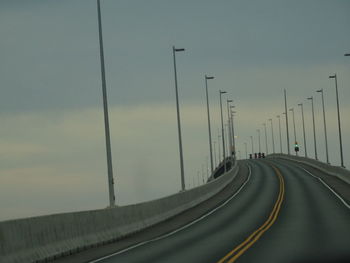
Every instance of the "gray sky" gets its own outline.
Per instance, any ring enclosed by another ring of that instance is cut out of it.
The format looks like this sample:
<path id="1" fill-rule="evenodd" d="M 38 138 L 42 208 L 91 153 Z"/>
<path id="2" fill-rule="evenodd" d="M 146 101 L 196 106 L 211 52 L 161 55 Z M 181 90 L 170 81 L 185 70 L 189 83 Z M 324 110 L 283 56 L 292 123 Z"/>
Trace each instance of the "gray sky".
<path id="1" fill-rule="evenodd" d="M 276 115 L 283 113 L 283 88 L 287 89 L 289 106 L 296 108 L 297 139 L 303 152 L 299 102 L 304 102 L 309 156 L 313 156 L 313 149 L 310 104 L 305 98 L 311 95 L 315 96 L 315 107 L 319 158 L 325 160 L 320 97 L 314 90 L 323 88 L 325 92 L 330 156 L 331 163 L 339 165 L 339 151 L 334 84 L 327 76 L 335 72 L 338 74 L 345 162 L 349 168 L 350 142 L 349 138 L 350 59 L 342 55 L 350 50 L 350 1 L 227 1 L 159 1 L 122 1 L 102 0 L 107 85 L 109 98 L 113 159 L 118 204 L 122 205 L 149 200 L 177 192 L 180 188 L 178 148 L 171 46 L 184 47 L 186 52 L 177 54 L 177 59 L 184 145 L 185 171 L 188 186 L 197 183 L 197 173 L 205 170 L 208 153 L 208 141 L 204 86 L 204 74 L 213 74 L 216 78 L 209 82 L 213 138 L 217 140 L 219 122 L 218 89 L 227 90 L 237 106 L 236 129 L 238 149 L 245 155 L 243 142 L 250 142 L 249 135 L 257 135 L 256 128 L 263 129 L 262 122 L 274 117 L 276 149 L 279 149 Z M 21 217 L 104 207 L 108 204 L 97 21 L 95 0 L 0 0 L 0 122 L 0 220 Z M 285 142 L 284 119 L 282 130 Z"/>

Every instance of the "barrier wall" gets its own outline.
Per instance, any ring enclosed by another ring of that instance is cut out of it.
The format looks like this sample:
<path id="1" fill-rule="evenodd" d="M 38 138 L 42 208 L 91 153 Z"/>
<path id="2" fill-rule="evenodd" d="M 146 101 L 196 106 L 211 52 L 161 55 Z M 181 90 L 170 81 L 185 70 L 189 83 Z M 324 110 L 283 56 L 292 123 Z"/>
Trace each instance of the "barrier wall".
<path id="1" fill-rule="evenodd" d="M 333 166 L 328 164 L 314 159 L 297 156 L 295 156 L 284 154 L 272 154 L 267 156 L 267 158 L 280 158 L 297 162 L 308 165 L 332 176 L 335 176 L 347 183 L 350 184 L 350 171 L 344 168 L 337 166 Z"/>
<path id="2" fill-rule="evenodd" d="M 117 240 L 170 218 L 203 202 L 218 193 L 234 179 L 238 171 L 238 166 L 234 166 L 230 171 L 218 178 L 202 186 L 163 198 L 143 203 L 119 207 L 88 211 L 50 215 L 0 222 L 0 263 L 39 262 L 43 262 L 63 255 L 67 255 L 80 250 Z"/>

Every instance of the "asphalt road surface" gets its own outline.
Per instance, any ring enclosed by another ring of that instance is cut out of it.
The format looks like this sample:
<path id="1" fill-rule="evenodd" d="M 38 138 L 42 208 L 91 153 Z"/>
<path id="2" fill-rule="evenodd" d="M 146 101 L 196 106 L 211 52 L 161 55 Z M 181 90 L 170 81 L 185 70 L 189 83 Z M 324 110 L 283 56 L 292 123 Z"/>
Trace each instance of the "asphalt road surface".
<path id="1" fill-rule="evenodd" d="M 281 262 L 286 263 L 309 262 L 350 262 L 350 209 L 346 202 L 339 199 L 332 191 L 302 168 L 291 162 L 283 160 L 253 160 L 246 163 L 251 169 L 250 175 L 243 186 L 226 202 L 211 213 L 192 224 L 165 236 L 154 239 L 91 262 L 109 263 L 170 262 L 198 262 L 202 263 L 247 262 Z M 316 172 L 312 171 L 313 175 L 317 176 Z"/>

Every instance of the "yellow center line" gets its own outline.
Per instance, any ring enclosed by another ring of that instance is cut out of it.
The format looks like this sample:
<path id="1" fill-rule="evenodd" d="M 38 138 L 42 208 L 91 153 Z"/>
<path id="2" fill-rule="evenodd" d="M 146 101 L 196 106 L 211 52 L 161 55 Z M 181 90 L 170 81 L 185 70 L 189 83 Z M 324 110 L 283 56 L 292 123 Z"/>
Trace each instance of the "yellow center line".
<path id="1" fill-rule="evenodd" d="M 233 262 L 238 258 L 256 242 L 274 223 L 278 217 L 282 202 L 283 203 L 285 190 L 284 185 L 284 181 L 283 177 L 280 172 L 276 167 L 272 165 L 272 167 L 276 173 L 279 180 L 279 194 L 272 211 L 267 219 L 262 226 L 261 226 L 250 235 L 246 240 L 236 247 L 220 260 L 216 263 L 222 263 L 229 259 L 229 263 Z"/>

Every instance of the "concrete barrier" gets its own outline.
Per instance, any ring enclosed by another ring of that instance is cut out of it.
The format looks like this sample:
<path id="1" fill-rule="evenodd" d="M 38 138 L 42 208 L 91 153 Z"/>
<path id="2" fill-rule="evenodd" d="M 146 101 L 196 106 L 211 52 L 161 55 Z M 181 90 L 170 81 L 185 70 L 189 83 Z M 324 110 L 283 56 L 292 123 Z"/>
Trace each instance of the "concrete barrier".
<path id="1" fill-rule="evenodd" d="M 272 154 L 267 156 L 267 158 L 279 158 L 289 160 L 307 165 L 312 167 L 332 176 L 334 176 L 349 184 L 350 184 L 350 171 L 344 168 L 337 166 L 333 166 L 331 165 L 314 159 L 297 156 L 295 156 L 284 154 Z"/>
<path id="2" fill-rule="evenodd" d="M 67 213 L 36 217 L 6 221 L 0 222 L 0 263 L 43 262 L 64 255 L 70 254 L 83 249 L 114 241 L 168 219 L 197 205 L 218 193 L 230 183 L 235 177 L 238 171 L 238 166 L 235 167 L 217 179 L 199 187 L 163 198 L 138 204 L 119 207 L 96 210 L 71 213 Z"/>

